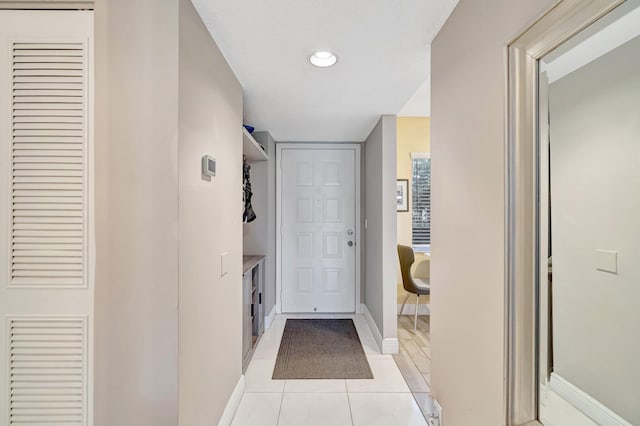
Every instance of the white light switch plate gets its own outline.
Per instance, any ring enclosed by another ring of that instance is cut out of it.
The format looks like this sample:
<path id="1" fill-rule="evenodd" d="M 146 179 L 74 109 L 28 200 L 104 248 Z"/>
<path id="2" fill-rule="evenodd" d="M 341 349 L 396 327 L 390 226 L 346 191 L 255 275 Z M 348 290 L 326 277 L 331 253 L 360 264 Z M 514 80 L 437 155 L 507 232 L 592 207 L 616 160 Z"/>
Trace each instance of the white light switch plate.
<path id="1" fill-rule="evenodd" d="M 616 251 L 597 249 L 595 259 L 595 265 L 597 270 L 612 273 L 617 275 L 617 253 Z"/>
<path id="2" fill-rule="evenodd" d="M 229 254 L 230 253 L 226 252 L 221 254 L 221 277 L 225 276 L 228 272 Z"/>

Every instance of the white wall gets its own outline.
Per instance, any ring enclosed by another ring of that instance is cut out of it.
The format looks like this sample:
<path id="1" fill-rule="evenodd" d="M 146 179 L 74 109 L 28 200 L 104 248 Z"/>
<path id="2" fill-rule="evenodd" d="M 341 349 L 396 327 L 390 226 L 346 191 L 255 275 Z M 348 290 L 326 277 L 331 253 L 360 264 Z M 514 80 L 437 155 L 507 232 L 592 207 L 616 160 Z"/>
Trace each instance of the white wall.
<path id="1" fill-rule="evenodd" d="M 640 38 L 636 38 L 554 83 L 549 87 L 550 109 L 553 287 L 554 372 L 578 387 L 633 424 L 640 424 L 640 362 L 640 310 L 637 305 L 640 298 L 640 237 L 640 198 L 640 105 Z M 595 254 L 597 249 L 618 251 L 618 274 L 596 270 Z"/>
<path id="2" fill-rule="evenodd" d="M 268 256 L 265 260 L 265 270 L 266 274 L 264 294 L 264 301 L 265 315 L 268 315 L 275 304 L 275 296 L 276 290 L 275 281 L 276 273 L 275 269 L 276 265 L 275 259 L 276 255 L 276 219 L 275 200 L 276 184 L 275 180 L 276 160 L 275 142 L 268 132 L 256 132 L 252 135 L 257 141 L 265 146 L 269 161 L 256 162 L 251 164 L 251 182 L 253 194 L 252 204 L 257 217 L 255 221 L 243 225 L 243 253 L 248 255 L 255 254 Z"/>
<path id="3" fill-rule="evenodd" d="M 180 7 L 179 78 L 179 159 L 180 193 L 179 203 L 180 233 L 179 331 L 180 355 L 179 419 L 181 425 L 195 426 L 216 424 L 229 398 L 241 375 L 242 301 L 242 88 L 189 0 L 179 0 Z M 200 161 L 203 154 L 211 154 L 217 161 L 216 177 L 206 180 L 201 177 Z M 220 255 L 227 252 L 228 273 L 222 276 Z"/>
<path id="4" fill-rule="evenodd" d="M 96 3 L 96 87 L 95 184 L 96 212 L 95 353 L 95 426 L 125 425 L 148 426 L 176 425 L 178 420 L 178 88 L 178 1 L 137 0 L 103 0 Z"/>
<path id="5" fill-rule="evenodd" d="M 556 1 L 552 0 L 461 0 L 432 44 L 431 148 L 432 168 L 432 201 L 433 227 L 431 255 L 431 298 L 432 388 L 434 396 L 442 403 L 446 426 L 494 426 L 504 424 L 505 415 L 504 394 L 504 302 L 505 156 L 505 94 L 506 80 L 505 47 L 508 41 L 520 33 Z"/>
<path id="6" fill-rule="evenodd" d="M 396 117 L 391 115 L 383 115 L 364 143 L 365 203 L 365 216 L 367 224 L 364 241 L 365 247 L 364 260 L 365 304 L 384 339 L 395 339 L 397 335 L 396 273 L 397 261 L 396 243 L 397 239 L 396 218 Z"/>

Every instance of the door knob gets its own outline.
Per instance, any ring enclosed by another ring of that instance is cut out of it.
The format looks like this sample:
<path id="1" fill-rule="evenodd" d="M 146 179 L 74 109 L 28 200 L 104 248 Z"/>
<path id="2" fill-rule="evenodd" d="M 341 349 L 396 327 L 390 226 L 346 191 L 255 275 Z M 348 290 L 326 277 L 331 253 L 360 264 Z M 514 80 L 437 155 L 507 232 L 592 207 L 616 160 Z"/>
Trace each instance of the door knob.
<path id="1" fill-rule="evenodd" d="M 348 241 L 347 244 L 350 248 L 351 247 L 354 245 L 354 242 L 352 241 Z"/>

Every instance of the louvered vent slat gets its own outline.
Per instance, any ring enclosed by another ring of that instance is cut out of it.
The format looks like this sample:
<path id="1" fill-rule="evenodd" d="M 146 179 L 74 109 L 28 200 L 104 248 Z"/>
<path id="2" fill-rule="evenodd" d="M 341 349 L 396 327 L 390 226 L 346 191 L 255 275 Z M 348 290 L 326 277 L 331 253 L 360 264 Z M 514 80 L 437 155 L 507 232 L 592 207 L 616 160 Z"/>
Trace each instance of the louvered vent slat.
<path id="1" fill-rule="evenodd" d="M 66 57 L 68 56 L 83 57 L 83 46 L 78 44 L 73 44 L 49 45 L 43 44 L 39 49 L 32 45 L 20 43 L 14 43 L 14 59 L 26 56 L 43 56 L 47 57 L 52 56 L 57 56 Z"/>
<path id="2" fill-rule="evenodd" d="M 81 43 L 13 43 L 12 120 L 12 174 L 11 283 L 12 287 L 85 287 L 85 257 L 86 235 L 85 214 L 86 182 L 85 157 L 86 123 L 85 46 Z"/>
<path id="3" fill-rule="evenodd" d="M 63 83 L 41 82 L 14 82 L 13 88 L 21 90 L 52 90 L 71 89 L 82 90 L 82 83 Z"/>
<path id="4" fill-rule="evenodd" d="M 37 425 L 86 425 L 86 343 L 87 336 L 85 318 L 33 317 L 10 318 L 8 320 L 9 344 L 9 424 L 13 426 L 26 424 Z"/>
<path id="5" fill-rule="evenodd" d="M 25 67 L 29 65 L 29 69 L 36 69 L 49 70 L 54 69 L 61 70 L 59 69 L 76 70 L 82 70 L 81 64 L 68 62 L 48 62 L 35 63 L 27 64 L 18 62 L 14 63 L 14 69 L 19 70 L 28 69 Z"/>
<path id="6" fill-rule="evenodd" d="M 44 81 L 50 80 L 46 77 L 58 77 L 62 81 L 67 82 L 81 79 L 83 74 L 83 70 L 74 70 L 58 69 L 43 70 L 35 68 L 25 69 L 14 69 L 14 75 L 17 77 L 32 77 L 31 81 L 46 80 Z"/>
<path id="7" fill-rule="evenodd" d="M 84 80 L 83 80 L 82 76 L 75 76 L 63 75 L 61 76 L 53 76 L 46 78 L 42 77 L 42 78 L 35 79 L 28 77 L 14 76 L 14 84 L 22 83 L 35 84 L 48 84 L 52 83 L 54 84 L 63 83 L 67 84 L 70 83 L 79 84 L 83 84 Z"/>
<path id="8" fill-rule="evenodd" d="M 28 43 L 14 42 L 14 48 L 21 50 L 39 50 L 56 49 L 60 50 L 79 49 L 83 49 L 83 44 L 78 42 L 74 43 L 73 42 L 63 43 Z"/>
<path id="9" fill-rule="evenodd" d="M 26 101 L 18 102 L 14 101 L 14 114 L 18 115 L 24 114 L 30 110 L 46 108 L 54 113 L 57 110 L 64 110 L 68 114 L 78 114 L 77 111 L 82 110 L 83 106 L 80 104 L 56 103 L 46 103 L 48 104 L 39 103 L 31 98 Z"/>

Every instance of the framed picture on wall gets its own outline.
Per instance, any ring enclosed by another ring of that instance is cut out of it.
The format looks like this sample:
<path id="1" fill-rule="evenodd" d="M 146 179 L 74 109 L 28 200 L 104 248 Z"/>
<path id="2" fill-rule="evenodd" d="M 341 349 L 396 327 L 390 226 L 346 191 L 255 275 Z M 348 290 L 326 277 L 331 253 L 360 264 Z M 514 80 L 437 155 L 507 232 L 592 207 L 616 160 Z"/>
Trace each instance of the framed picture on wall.
<path id="1" fill-rule="evenodd" d="M 396 191 L 397 209 L 398 212 L 409 212 L 409 204 L 408 183 L 408 179 L 397 179 L 397 189 Z"/>

